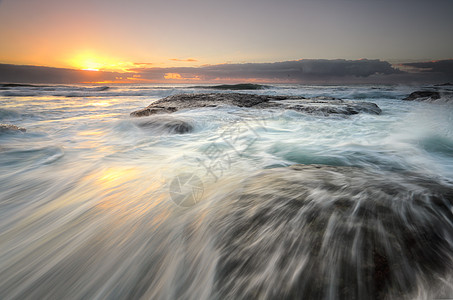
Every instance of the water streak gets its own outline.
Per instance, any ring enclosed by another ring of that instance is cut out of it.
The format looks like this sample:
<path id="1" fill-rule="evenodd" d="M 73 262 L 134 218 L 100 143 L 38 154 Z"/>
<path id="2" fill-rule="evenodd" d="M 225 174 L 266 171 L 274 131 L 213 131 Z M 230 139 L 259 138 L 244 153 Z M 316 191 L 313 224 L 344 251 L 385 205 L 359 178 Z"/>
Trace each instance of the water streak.
<path id="1" fill-rule="evenodd" d="M 341 98 L 350 100 L 375 102 L 383 110 L 381 115 L 360 114 L 347 117 L 309 115 L 293 111 L 261 110 L 232 107 L 193 109 L 158 118 L 130 119 L 129 113 L 163 97 L 183 92 L 194 93 L 206 91 L 206 87 L 184 85 L 162 86 L 57 86 L 5 86 L 0 89 L 0 122 L 25 127 L 27 132 L 0 133 L 0 299 L 264 299 L 285 298 L 324 299 L 422 299 L 453 297 L 453 107 L 447 104 L 400 101 L 414 88 L 395 86 L 329 86 L 272 85 L 252 92 L 259 94 Z M 179 174 L 193 174 L 203 185 L 193 207 L 177 206 L 169 190 Z"/>

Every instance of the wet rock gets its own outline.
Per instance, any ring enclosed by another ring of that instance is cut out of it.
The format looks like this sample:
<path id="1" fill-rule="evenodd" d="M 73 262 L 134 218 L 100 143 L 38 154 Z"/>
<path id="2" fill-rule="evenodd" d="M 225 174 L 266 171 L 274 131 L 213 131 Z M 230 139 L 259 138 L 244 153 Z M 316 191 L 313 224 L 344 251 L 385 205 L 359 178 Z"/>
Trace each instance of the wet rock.
<path id="1" fill-rule="evenodd" d="M 4 83 L 6 84 L 0 84 L 0 87 L 43 87 L 43 85 L 39 85 L 25 84 L 8 83 Z"/>
<path id="2" fill-rule="evenodd" d="M 15 132 L 26 132 L 26 129 L 21 127 L 15 126 L 17 125 L 7 124 L 0 124 L 0 133 Z"/>
<path id="3" fill-rule="evenodd" d="M 133 117 L 141 117 L 153 115 L 155 114 L 170 113 L 177 111 L 178 110 L 174 107 L 160 107 L 157 106 L 153 107 L 149 107 L 139 110 L 135 111 L 130 114 Z"/>
<path id="4" fill-rule="evenodd" d="M 135 122 L 136 125 L 144 129 L 149 129 L 154 131 L 158 133 L 183 134 L 192 132 L 194 128 L 192 124 L 187 120 L 179 118 L 175 118 L 168 116 L 152 116 L 147 118 L 141 118 L 139 122 Z"/>
<path id="5" fill-rule="evenodd" d="M 402 100 L 410 100 L 408 101 L 417 100 L 435 100 L 440 99 L 440 93 L 436 91 L 429 91 L 425 90 L 427 91 L 416 91 L 412 93 L 407 97 Z"/>
<path id="6" fill-rule="evenodd" d="M 453 83 L 447 82 L 448 83 L 436 84 L 434 86 L 438 87 L 441 86 L 439 87 L 446 86 L 453 86 Z"/>
<path id="7" fill-rule="evenodd" d="M 289 109 L 311 114 L 323 115 L 327 116 L 332 114 L 347 115 L 351 115 L 358 114 L 362 112 L 366 113 L 375 114 L 377 115 L 381 113 L 381 109 L 374 103 L 364 102 L 347 102 L 340 99 L 329 100 L 327 101 L 318 100 L 314 101 L 310 99 L 291 103 L 287 102 L 280 105 L 278 107 L 286 109 Z"/>
<path id="8" fill-rule="evenodd" d="M 246 83 L 242 83 L 244 84 L 231 84 L 233 85 L 227 84 L 211 86 L 195 86 L 192 88 L 205 89 L 209 89 L 228 90 L 258 90 L 262 89 L 269 88 L 269 86 L 256 84 Z"/>
<path id="9" fill-rule="evenodd" d="M 303 97 L 285 96 L 278 96 L 232 93 L 210 93 L 205 94 L 185 94 L 170 96 L 157 101 L 149 105 L 148 107 L 131 113 L 133 117 L 147 116 L 155 114 L 170 113 L 183 109 L 191 109 L 205 107 L 214 107 L 230 105 L 231 106 L 262 109 L 271 108 L 288 109 L 313 114 L 329 115 L 332 114 L 351 115 L 363 112 L 373 114 L 380 114 L 381 110 L 376 104 L 367 102 L 362 102 L 344 101 L 340 99 L 332 98 L 319 98 L 307 99 Z"/>
<path id="10" fill-rule="evenodd" d="M 340 99 L 335 97 L 325 96 L 319 96 L 311 98 L 313 100 L 342 100 Z"/>
<path id="11" fill-rule="evenodd" d="M 312 165 L 296 165 L 286 168 L 269 169 L 251 178 L 234 194 L 229 194 L 222 202 L 213 227 L 217 238 L 217 251 L 222 254 L 219 260 L 216 277 L 220 298 L 291 299 L 413 299 L 419 288 L 427 290 L 435 286 L 438 280 L 453 270 L 453 187 L 416 174 L 380 173 L 367 171 L 361 168 Z"/>

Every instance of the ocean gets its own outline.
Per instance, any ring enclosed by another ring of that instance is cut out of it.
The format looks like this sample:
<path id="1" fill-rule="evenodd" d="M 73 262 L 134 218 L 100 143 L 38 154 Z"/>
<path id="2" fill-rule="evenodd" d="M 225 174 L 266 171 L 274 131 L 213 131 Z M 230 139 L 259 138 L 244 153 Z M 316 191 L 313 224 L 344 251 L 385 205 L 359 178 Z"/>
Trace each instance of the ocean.
<path id="1" fill-rule="evenodd" d="M 274 84 L 251 90 L 218 89 L 207 85 L 125 85 L 0 85 L 0 122 L 25 128 L 26 132 L 0 132 L 0 299 L 396 299 L 414 299 L 453 298 L 453 104 L 401 100 L 421 87 L 390 85 L 315 86 Z M 130 113 L 164 97 L 185 93 L 221 93 L 280 95 L 376 103 L 382 111 L 380 115 L 364 113 L 350 115 L 310 113 L 275 108 L 259 109 L 232 106 L 206 107 L 174 112 L 156 123 L 152 117 L 132 118 Z"/>

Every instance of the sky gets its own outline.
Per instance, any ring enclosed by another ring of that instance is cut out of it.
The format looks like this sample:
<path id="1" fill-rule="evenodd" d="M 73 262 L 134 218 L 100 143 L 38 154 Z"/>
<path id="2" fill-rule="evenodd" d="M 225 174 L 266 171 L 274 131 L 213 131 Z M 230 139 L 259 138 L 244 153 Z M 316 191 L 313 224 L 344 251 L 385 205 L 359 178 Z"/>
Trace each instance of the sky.
<path id="1" fill-rule="evenodd" d="M 359 61 L 378 61 L 404 71 L 428 71 L 432 69 L 400 64 L 449 60 L 453 58 L 453 41 L 451 37 L 453 4 L 452 0 L 386 0 L 376 1 L 354 0 L 173 0 L 162 1 L 144 0 L 0 0 L 0 64 L 6 65 L 1 70 L 11 69 L 10 65 L 22 65 L 94 71 L 99 70 L 105 74 L 105 80 L 124 80 L 128 78 L 148 80 L 199 81 L 254 79 L 259 80 L 296 81 L 302 78 L 283 72 L 265 77 L 254 77 L 255 73 L 250 71 L 251 66 L 258 68 L 291 62 L 295 65 L 303 59 L 307 69 L 307 62 L 322 64 L 331 63 L 331 68 L 336 68 L 340 59 L 365 67 L 371 67 Z M 221 77 L 206 76 L 206 66 L 213 66 L 223 72 Z M 376 72 L 366 76 L 348 73 L 341 75 L 361 78 L 381 74 L 379 66 Z M 5 70 L 0 76 L 1 81 L 9 80 Z M 399 72 L 387 71 L 386 75 L 393 76 Z M 240 68 L 249 70 L 239 75 Z M 183 77 L 181 70 L 187 71 Z"/>

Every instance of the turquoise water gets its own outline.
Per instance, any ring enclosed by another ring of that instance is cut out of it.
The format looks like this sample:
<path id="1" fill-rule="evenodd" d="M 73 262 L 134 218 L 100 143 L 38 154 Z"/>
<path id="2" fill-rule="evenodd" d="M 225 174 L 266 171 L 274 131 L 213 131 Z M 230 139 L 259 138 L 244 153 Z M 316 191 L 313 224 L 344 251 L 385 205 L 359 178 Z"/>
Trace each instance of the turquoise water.
<path id="1" fill-rule="evenodd" d="M 145 128 L 138 126 L 140 120 L 129 117 L 129 113 L 163 97 L 183 93 L 214 92 L 208 89 L 195 89 L 185 85 L 169 86 L 120 85 L 110 86 L 51 86 L 12 87 L 0 89 L 0 122 L 25 127 L 27 132 L 0 134 L 0 298 L 5 299 L 122 299 L 126 298 L 169 299 L 181 298 L 204 299 L 215 298 L 216 268 L 220 255 L 214 246 L 215 235 L 203 221 L 213 204 L 241 187 L 241 182 L 263 170 L 296 164 L 313 164 L 360 167 L 373 172 L 410 172 L 446 184 L 453 184 L 453 105 L 403 101 L 403 97 L 417 88 L 401 86 L 318 86 L 278 85 L 264 89 L 244 92 L 274 95 L 292 95 L 308 97 L 337 97 L 346 100 L 375 102 L 382 110 L 382 115 L 325 116 L 309 115 L 293 111 L 244 109 L 235 107 L 207 108 L 176 112 L 169 117 L 187 122 L 193 126 L 193 133 L 174 134 L 165 127 Z M 176 205 L 170 194 L 171 184 L 180 174 L 193 174 L 201 183 L 201 194 L 195 197 L 200 203 L 184 209 Z M 201 236 L 212 235 L 193 249 L 185 244 L 188 225 L 196 227 Z M 432 295 L 426 290 L 417 294 L 421 298 Z M 270 290 L 264 297 L 273 298 Z M 334 293 L 324 298 L 335 299 Z"/>

